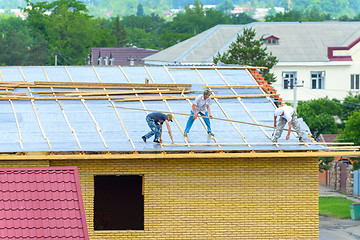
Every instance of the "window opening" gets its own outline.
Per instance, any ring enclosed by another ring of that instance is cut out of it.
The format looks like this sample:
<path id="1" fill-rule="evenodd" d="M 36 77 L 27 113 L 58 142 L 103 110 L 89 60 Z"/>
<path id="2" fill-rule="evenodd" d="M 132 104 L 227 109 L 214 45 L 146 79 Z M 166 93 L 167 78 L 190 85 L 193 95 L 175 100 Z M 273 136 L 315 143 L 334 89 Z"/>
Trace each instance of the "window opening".
<path id="1" fill-rule="evenodd" d="M 94 179 L 95 194 L 94 199 L 94 230 L 144 230 L 144 198 L 142 193 L 143 177 L 139 175 L 109 175 L 105 176 L 95 176 Z"/>
<path id="2" fill-rule="evenodd" d="M 284 72 L 282 73 L 283 81 L 283 88 L 286 89 L 292 89 L 294 88 L 294 84 L 295 84 L 297 80 L 296 79 L 296 74 L 297 76 L 296 72 Z"/>
<path id="3" fill-rule="evenodd" d="M 352 74 L 351 77 L 351 89 L 354 90 L 359 90 L 360 88 L 360 74 Z"/>
<path id="4" fill-rule="evenodd" d="M 324 89 L 325 77 L 325 72 L 323 71 L 318 71 L 314 72 L 311 72 L 311 88 L 314 89 Z"/>

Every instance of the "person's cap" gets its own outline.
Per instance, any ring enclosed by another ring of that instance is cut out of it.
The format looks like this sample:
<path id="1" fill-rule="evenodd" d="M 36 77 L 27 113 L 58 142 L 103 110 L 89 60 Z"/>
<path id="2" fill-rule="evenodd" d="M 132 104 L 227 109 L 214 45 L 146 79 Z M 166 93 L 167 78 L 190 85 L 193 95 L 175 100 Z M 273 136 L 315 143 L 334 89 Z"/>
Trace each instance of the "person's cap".
<path id="1" fill-rule="evenodd" d="M 279 108 L 278 107 L 275 111 L 274 115 L 276 116 L 280 116 L 284 111 L 283 109 Z"/>
<path id="2" fill-rule="evenodd" d="M 171 114 L 167 114 L 167 115 L 170 120 L 169 121 L 173 122 L 173 116 Z"/>
<path id="3" fill-rule="evenodd" d="M 209 89 L 205 89 L 207 90 L 204 90 L 204 95 L 211 95 L 211 93 Z"/>

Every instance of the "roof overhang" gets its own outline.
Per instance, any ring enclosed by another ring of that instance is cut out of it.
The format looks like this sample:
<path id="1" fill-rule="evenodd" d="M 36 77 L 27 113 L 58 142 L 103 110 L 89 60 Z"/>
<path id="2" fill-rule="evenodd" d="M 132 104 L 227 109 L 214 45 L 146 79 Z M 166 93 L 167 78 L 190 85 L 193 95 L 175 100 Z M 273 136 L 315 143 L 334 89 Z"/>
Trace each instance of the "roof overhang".
<path id="1" fill-rule="evenodd" d="M 347 46 L 335 47 L 328 47 L 328 57 L 330 61 L 352 61 L 352 57 L 351 56 L 353 51 L 355 51 L 359 48 L 356 46 L 359 46 L 360 48 L 360 37 L 358 37 L 358 38 Z"/>
<path id="2" fill-rule="evenodd" d="M 167 152 L 157 153 L 138 153 L 138 152 L 122 154 L 113 154 L 109 153 L 99 154 L 86 154 L 82 153 L 76 154 L 52 155 L 45 155 L 41 153 L 31 153 L 31 155 L 0 155 L 0 161 L 17 160 L 38 160 L 40 161 L 49 160 L 53 161 L 58 160 L 114 160 L 131 159 L 135 160 L 142 159 L 140 160 L 153 159 L 218 159 L 247 158 L 304 158 L 323 157 L 346 156 L 360 156 L 360 151 L 336 151 L 330 152 L 310 151 L 288 152 L 279 151 L 275 152 L 254 152 L 236 153 L 227 152 L 205 153 L 197 153 L 193 152 L 183 153 L 171 153 Z"/>
<path id="3" fill-rule="evenodd" d="M 305 67 L 314 66 L 349 66 L 353 64 L 353 62 L 351 61 L 329 61 L 327 62 L 279 62 L 274 66 L 292 66 L 290 67 L 297 66 L 307 66 Z"/>

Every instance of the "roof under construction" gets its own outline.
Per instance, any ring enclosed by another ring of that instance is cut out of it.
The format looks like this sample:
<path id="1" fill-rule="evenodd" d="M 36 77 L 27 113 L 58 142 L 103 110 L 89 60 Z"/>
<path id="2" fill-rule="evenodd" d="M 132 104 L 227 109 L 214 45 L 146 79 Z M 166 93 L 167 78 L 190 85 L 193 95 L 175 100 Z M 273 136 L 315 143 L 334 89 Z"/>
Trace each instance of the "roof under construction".
<path id="1" fill-rule="evenodd" d="M 1 74 L 0 91 L 0 106 L 1 136 L 0 152 L 53 152 L 84 151 L 134 152 L 173 151 L 250 151 L 254 150 L 275 151 L 283 150 L 294 151 L 319 150 L 326 147 L 318 143 L 313 142 L 307 137 L 309 130 L 305 123 L 300 119 L 302 129 L 305 133 L 306 143 L 300 143 L 293 133 L 287 142 L 284 134 L 277 144 L 271 142 L 274 108 L 273 95 L 264 91 L 264 85 L 259 84 L 246 67 L 211 67 L 203 66 L 183 67 L 175 66 L 109 67 L 80 66 L 56 67 L 27 66 L 29 67 L 0 67 Z M 193 99 L 207 88 L 212 92 L 212 100 L 211 111 L 214 118 L 211 122 L 215 137 L 210 137 L 202 120 L 196 119 L 187 139 L 182 136 L 190 111 Z M 165 126 L 163 129 L 163 144 L 157 144 L 150 141 L 144 143 L 141 138 L 149 129 L 145 120 L 146 115 L 153 111 L 170 112 L 174 113 L 174 122 L 170 123 L 174 140 L 172 144 Z"/>

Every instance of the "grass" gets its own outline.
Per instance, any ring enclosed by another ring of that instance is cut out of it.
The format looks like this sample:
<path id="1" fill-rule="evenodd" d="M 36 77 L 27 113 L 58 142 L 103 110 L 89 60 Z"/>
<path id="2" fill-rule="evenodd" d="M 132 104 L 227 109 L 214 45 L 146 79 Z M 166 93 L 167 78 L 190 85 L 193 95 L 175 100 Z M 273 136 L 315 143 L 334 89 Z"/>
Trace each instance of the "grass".
<path id="1" fill-rule="evenodd" d="M 343 197 L 328 197 L 320 196 L 319 199 L 319 214 L 324 215 L 331 216 L 344 219 L 347 218 L 351 218 L 350 209 L 349 203 L 354 203 L 354 202 Z"/>

